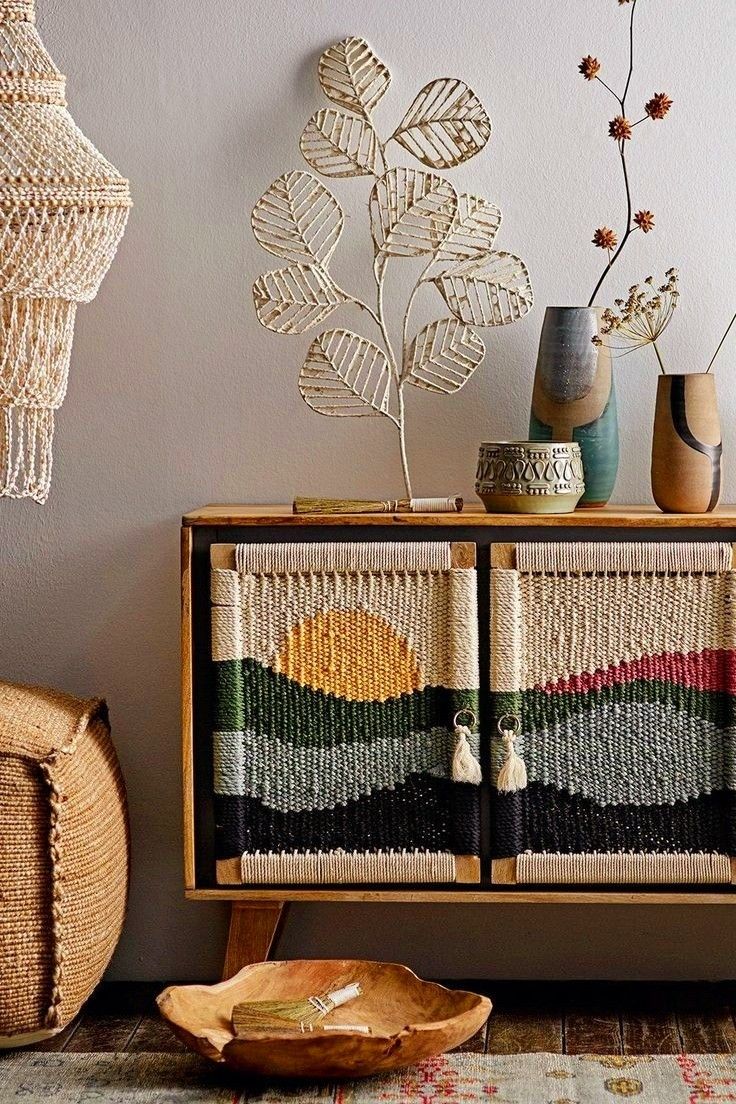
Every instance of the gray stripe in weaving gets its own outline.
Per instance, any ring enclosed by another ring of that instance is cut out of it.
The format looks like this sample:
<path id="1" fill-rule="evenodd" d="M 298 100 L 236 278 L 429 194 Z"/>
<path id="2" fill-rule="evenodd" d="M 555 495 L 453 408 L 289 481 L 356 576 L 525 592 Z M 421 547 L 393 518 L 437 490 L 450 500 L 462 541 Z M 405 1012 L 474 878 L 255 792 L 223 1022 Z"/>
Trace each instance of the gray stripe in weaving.
<path id="1" fill-rule="evenodd" d="M 333 808 L 382 789 L 392 789 L 414 773 L 426 773 L 449 779 L 456 738 L 452 729 L 437 727 L 427 731 L 377 739 L 366 743 L 350 742 L 330 748 L 303 747 L 265 735 L 258 736 L 253 732 L 214 732 L 215 793 L 222 795 L 247 795 L 259 798 L 266 806 L 284 812 Z M 473 733 L 470 743 L 476 757 L 479 753 L 479 736 Z"/>
<path id="2" fill-rule="evenodd" d="M 736 773 L 734 769 L 734 732 L 660 704 L 644 703 L 621 703 L 591 712 L 581 713 L 551 728 L 519 736 L 514 745 L 526 764 L 529 779 L 589 798 L 602 805 L 623 804 L 667 804 L 723 789 L 736 789 Z M 504 756 L 501 740 L 495 737 L 492 741 L 492 778 L 496 778 Z"/>

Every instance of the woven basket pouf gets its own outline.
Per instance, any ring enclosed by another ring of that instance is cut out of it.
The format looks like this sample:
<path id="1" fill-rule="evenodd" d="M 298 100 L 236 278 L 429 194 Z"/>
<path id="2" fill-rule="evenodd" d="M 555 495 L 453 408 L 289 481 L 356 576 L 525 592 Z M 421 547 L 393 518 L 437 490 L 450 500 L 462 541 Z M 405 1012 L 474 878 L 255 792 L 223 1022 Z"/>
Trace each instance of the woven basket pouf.
<path id="1" fill-rule="evenodd" d="M 124 784 L 110 735 L 106 707 L 100 700 L 82 701 L 56 691 L 0 683 L 0 1047 L 27 1045 L 57 1033 L 72 1020 L 101 978 L 119 939 L 127 903 L 129 872 L 129 831 Z"/>

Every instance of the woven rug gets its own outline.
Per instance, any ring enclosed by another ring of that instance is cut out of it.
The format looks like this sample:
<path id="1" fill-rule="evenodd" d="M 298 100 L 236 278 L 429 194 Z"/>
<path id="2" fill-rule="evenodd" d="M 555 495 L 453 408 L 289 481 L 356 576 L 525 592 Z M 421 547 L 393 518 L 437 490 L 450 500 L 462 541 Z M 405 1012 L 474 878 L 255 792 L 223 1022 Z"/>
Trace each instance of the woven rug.
<path id="1" fill-rule="evenodd" d="M 443 1055 L 398 1073 L 357 1082 L 314 1085 L 278 1084 L 248 1087 L 231 1073 L 191 1055 L 136 1054 L 68 1054 L 26 1053 L 0 1058 L 0 1100 L 5 1104 L 16 1099 L 27 1104 L 90 1104 L 94 1101 L 109 1104 L 323 1104 L 559 1104 L 612 1104 L 628 1098 L 639 1104 L 717 1104 L 736 1101 L 736 1055 L 626 1056 L 566 1056 L 550 1054 L 499 1056 L 467 1054 Z"/>

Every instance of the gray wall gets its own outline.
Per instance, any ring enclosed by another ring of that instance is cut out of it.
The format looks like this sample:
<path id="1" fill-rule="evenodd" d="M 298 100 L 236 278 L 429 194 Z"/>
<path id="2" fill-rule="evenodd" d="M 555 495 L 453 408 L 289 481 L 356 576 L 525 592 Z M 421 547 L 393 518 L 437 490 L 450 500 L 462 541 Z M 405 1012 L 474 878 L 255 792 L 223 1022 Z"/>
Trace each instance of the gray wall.
<path id="1" fill-rule="evenodd" d="M 248 299 L 251 281 L 275 262 L 251 241 L 247 213 L 274 177 L 300 163 L 297 138 L 310 113 L 323 104 L 314 73 L 320 50 L 347 34 L 365 35 L 395 71 L 378 123 L 389 128 L 426 80 L 445 73 L 465 77 L 487 103 L 496 128 L 488 148 L 451 178 L 497 201 L 506 217 L 497 243 L 528 260 L 538 305 L 524 322 L 489 335 L 487 362 L 458 397 L 411 396 L 410 451 L 419 495 L 471 490 L 478 441 L 524 434 L 536 347 L 545 304 L 586 302 L 602 259 L 588 242 L 596 225 L 621 226 L 622 198 L 614 145 L 605 132 L 616 105 L 600 85 L 586 85 L 575 70 L 581 55 L 597 53 L 613 82 L 622 80 L 627 10 L 612 0 L 448 0 L 444 2 L 175 0 L 40 0 L 39 27 L 56 61 L 69 76 L 69 101 L 78 123 L 133 181 L 136 204 L 120 253 L 96 303 L 79 311 L 69 395 L 59 418 L 54 482 L 48 506 L 0 502 L 3 675 L 107 696 L 129 791 L 133 822 L 134 876 L 129 921 L 112 969 L 115 978 L 210 977 L 217 972 L 224 940 L 225 908 L 182 901 L 178 729 L 178 517 L 207 501 L 288 501 L 295 491 L 369 495 L 401 492 L 394 440 L 378 419 L 335 424 L 308 411 L 295 389 L 299 363 L 309 338 L 280 338 L 259 328 Z M 636 128 L 630 159 L 636 204 L 656 211 L 656 233 L 636 236 L 607 294 L 612 299 L 634 280 L 676 264 L 682 269 L 682 308 L 663 344 L 673 371 L 703 368 L 735 300 L 731 252 L 736 212 L 732 66 L 736 21 L 734 0 L 642 2 L 633 103 L 664 89 L 676 100 L 668 120 Z M 284 954 L 352 954 L 401 959 L 430 974 L 518 976 L 727 976 L 733 974 L 734 927 L 727 909 L 438 907 L 297 906 L 281 946 Z M 635 353 L 618 366 L 623 454 L 617 501 L 649 501 L 647 470 L 656 370 L 652 355 Z M 364 183 L 348 180 L 334 188 L 352 215 L 334 270 L 349 287 L 367 294 L 368 250 Z M 726 455 L 734 448 L 734 345 L 722 357 L 719 373 Z M 736 488 L 728 467 L 726 501 Z"/>

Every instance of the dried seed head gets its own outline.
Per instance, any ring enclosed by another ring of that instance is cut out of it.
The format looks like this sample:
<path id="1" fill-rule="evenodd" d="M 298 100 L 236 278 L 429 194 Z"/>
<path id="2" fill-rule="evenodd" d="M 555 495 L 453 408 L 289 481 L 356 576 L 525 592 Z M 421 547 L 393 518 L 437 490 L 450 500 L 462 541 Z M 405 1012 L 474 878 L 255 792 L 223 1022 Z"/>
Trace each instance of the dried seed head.
<path id="1" fill-rule="evenodd" d="M 644 232 L 645 234 L 648 233 L 654 228 L 655 220 L 653 212 L 646 210 L 639 210 L 634 215 L 634 222 L 638 228 Z"/>
<path id="2" fill-rule="evenodd" d="M 615 117 L 609 123 L 609 135 L 619 141 L 629 140 L 632 135 L 632 127 L 630 121 L 623 116 L 620 115 Z"/>
<path id="3" fill-rule="evenodd" d="M 598 247 L 609 251 L 614 249 L 617 244 L 617 237 L 614 231 L 606 227 L 601 227 L 595 230 L 591 243 Z"/>
<path id="4" fill-rule="evenodd" d="M 579 71 L 587 81 L 591 81 L 596 78 L 601 68 L 601 65 L 597 58 L 587 54 L 581 61 L 579 65 Z"/>
<path id="5" fill-rule="evenodd" d="M 664 119 L 671 107 L 673 102 L 665 93 L 656 93 L 645 105 L 645 112 L 651 119 L 656 120 Z"/>

